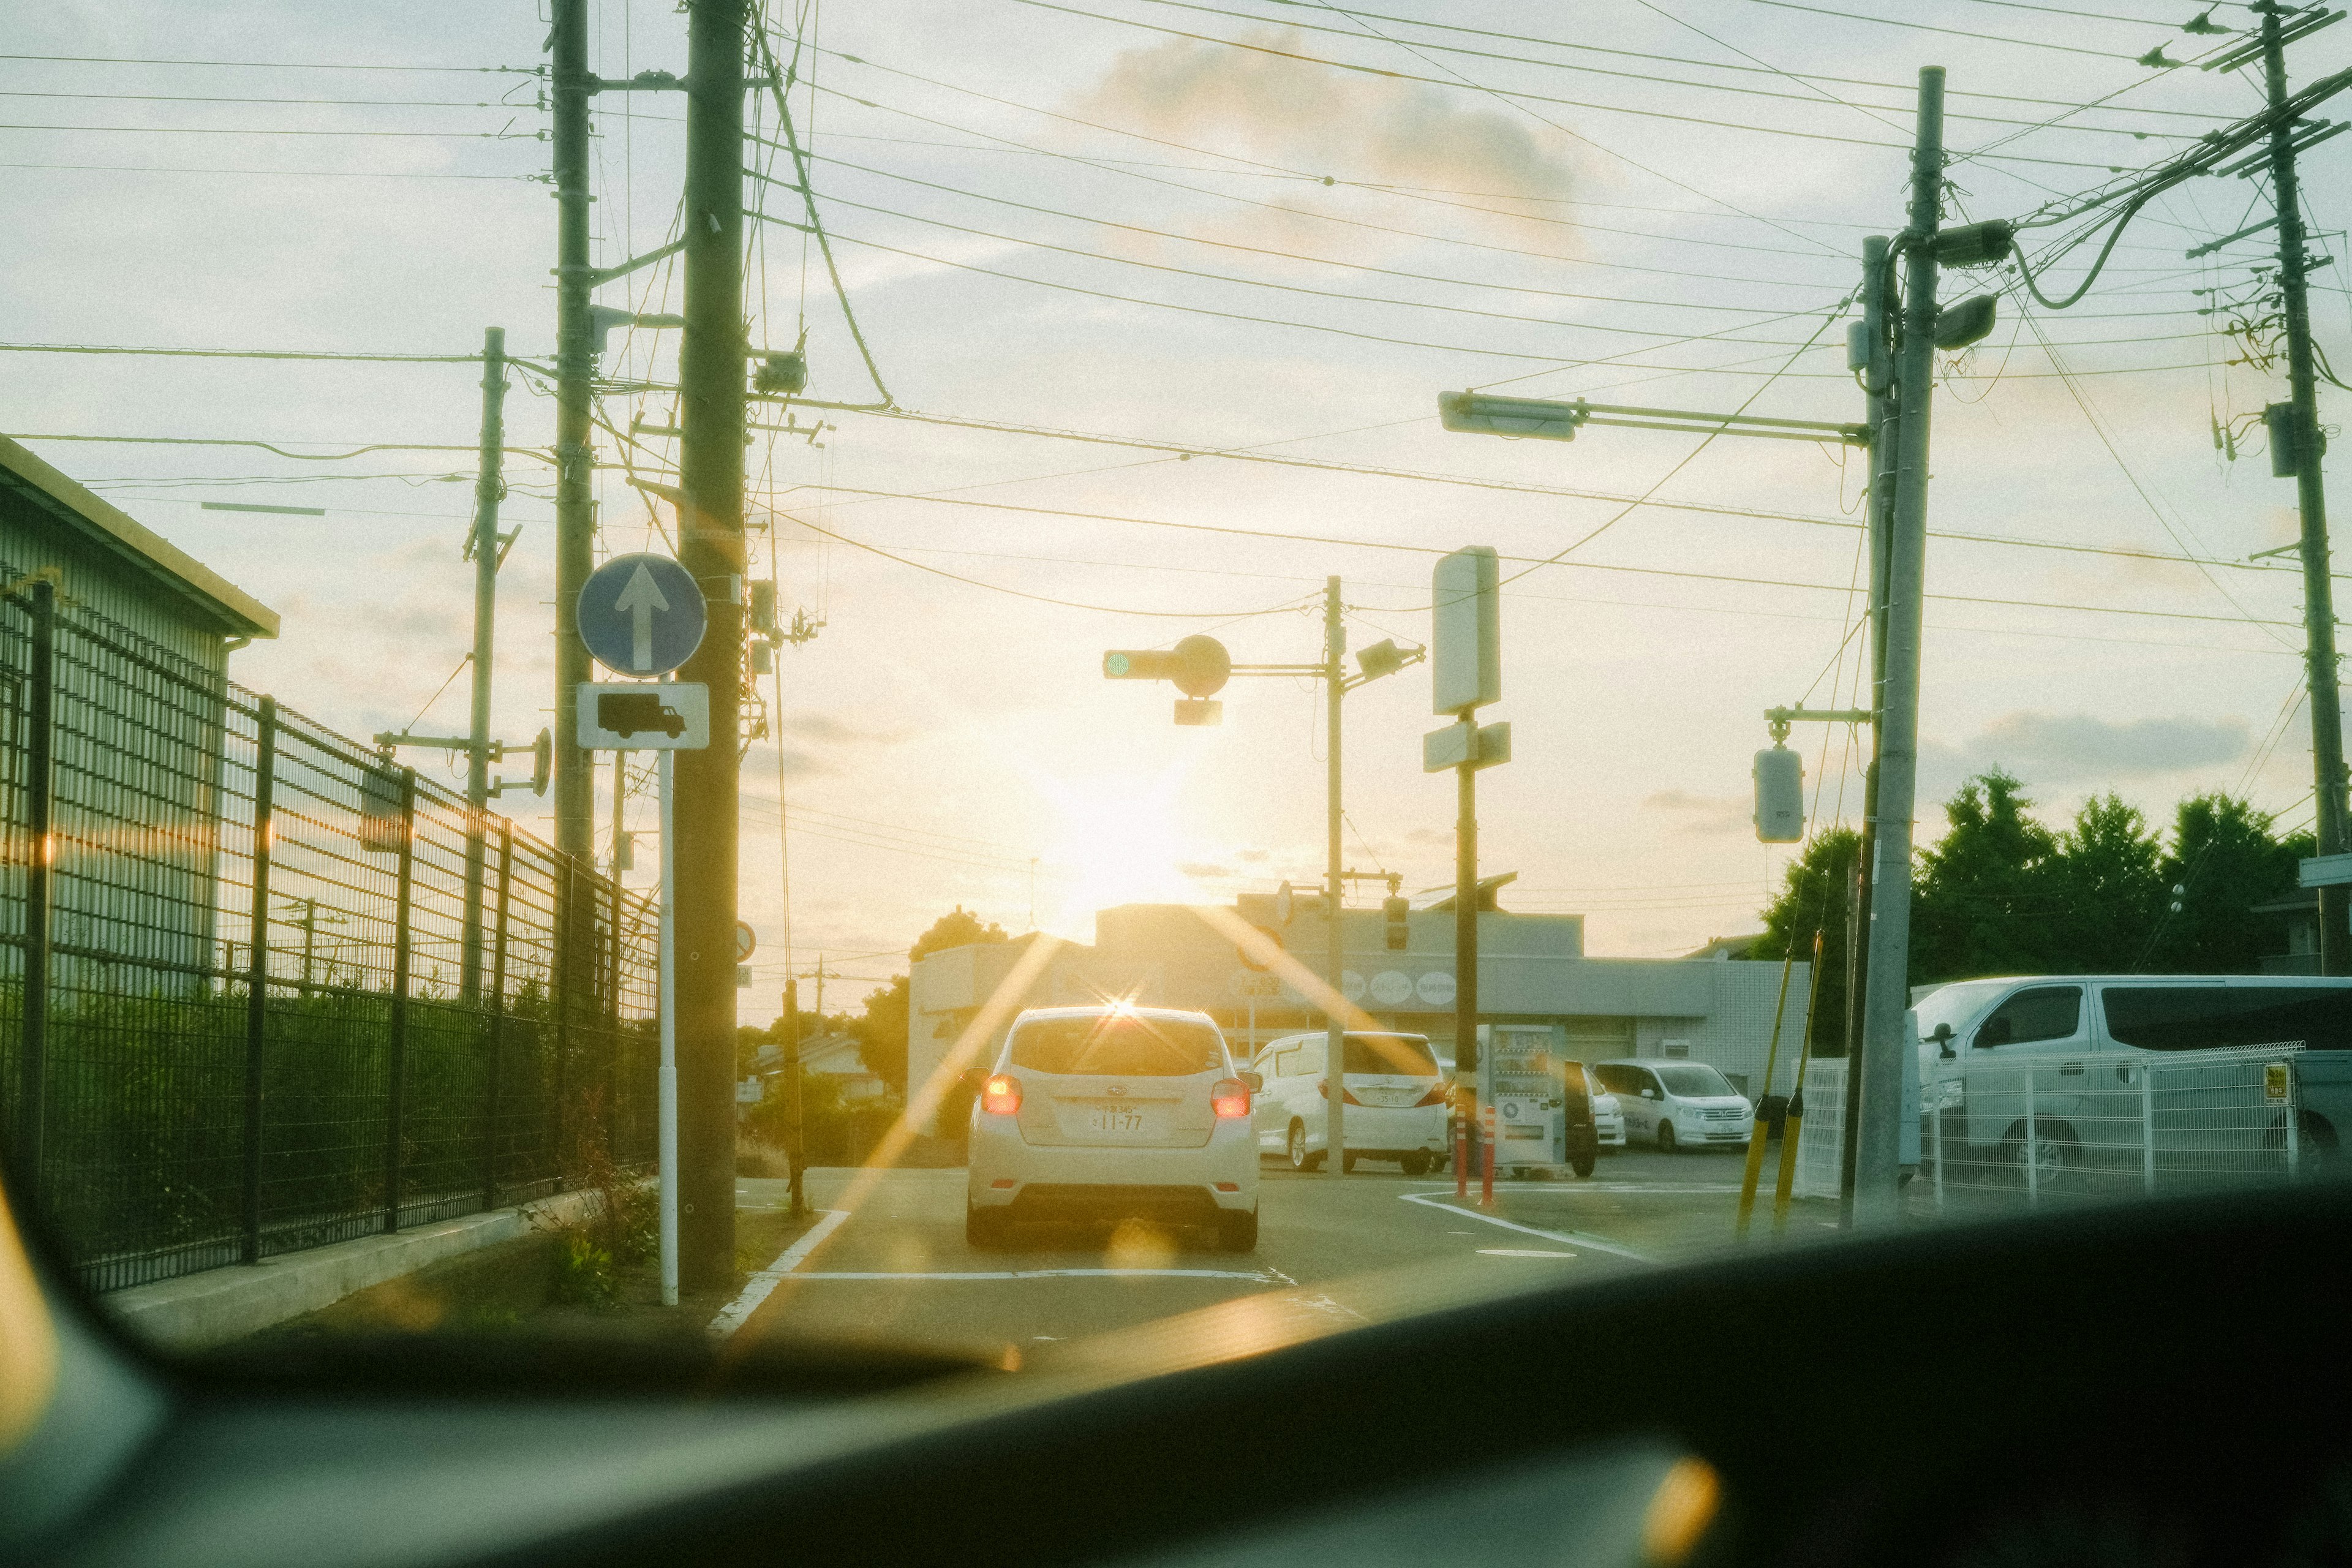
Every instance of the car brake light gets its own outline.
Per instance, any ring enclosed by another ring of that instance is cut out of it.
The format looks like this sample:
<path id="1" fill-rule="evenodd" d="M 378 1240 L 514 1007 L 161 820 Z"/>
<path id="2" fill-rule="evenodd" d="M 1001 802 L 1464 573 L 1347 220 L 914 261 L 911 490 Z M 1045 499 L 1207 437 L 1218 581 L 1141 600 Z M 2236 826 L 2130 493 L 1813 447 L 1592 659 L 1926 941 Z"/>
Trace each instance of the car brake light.
<path id="1" fill-rule="evenodd" d="M 1363 1102 L 1357 1098 L 1352 1091 L 1342 1085 L 1342 1104 L 1360 1106 Z M 1318 1097 L 1328 1099 L 1328 1078 L 1318 1080 Z"/>
<path id="2" fill-rule="evenodd" d="M 1226 1079 L 1214 1083 L 1211 1091 L 1212 1107 L 1215 1116 L 1220 1119 L 1238 1119 L 1249 1117 L 1251 1111 L 1251 1095 L 1247 1084 L 1237 1079 Z"/>
<path id="3" fill-rule="evenodd" d="M 1429 1106 L 1447 1103 L 1450 1099 L 1449 1087 L 1442 1080 L 1433 1086 L 1422 1099 L 1415 1102 L 1416 1106 Z"/>
<path id="4" fill-rule="evenodd" d="M 1006 1074 L 989 1077 L 984 1085 L 982 1099 L 982 1109 L 986 1113 L 997 1115 L 1013 1115 L 1019 1111 L 1022 1096 L 1018 1081 Z"/>

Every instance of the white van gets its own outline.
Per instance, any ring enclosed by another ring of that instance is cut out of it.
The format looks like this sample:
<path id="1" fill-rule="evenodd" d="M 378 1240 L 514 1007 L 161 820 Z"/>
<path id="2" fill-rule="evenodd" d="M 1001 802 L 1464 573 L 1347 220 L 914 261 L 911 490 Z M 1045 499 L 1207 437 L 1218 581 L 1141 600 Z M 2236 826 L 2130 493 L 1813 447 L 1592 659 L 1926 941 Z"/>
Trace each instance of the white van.
<path id="1" fill-rule="evenodd" d="M 1346 1149 L 1342 1169 L 1352 1169 L 1360 1158 L 1396 1161 L 1408 1176 L 1423 1175 L 1444 1158 L 1448 1125 L 1447 1081 L 1424 1036 L 1385 1032 L 1347 1032 L 1342 1078 Z M 1327 1152 L 1326 1033 L 1281 1037 L 1262 1048 L 1252 1064 L 1264 1081 L 1255 1103 L 1255 1123 L 1260 1153 L 1280 1153 L 1295 1170 L 1310 1170 L 1322 1164 Z"/>
<path id="2" fill-rule="evenodd" d="M 2093 1124 L 2114 1114 L 2105 1107 L 2142 1061 L 2177 1051 L 2295 1044 L 2313 1051 L 2352 1049 L 2352 978 L 2216 975 L 2046 975 L 1948 983 L 1921 995 L 1915 1004 L 1920 1079 L 1927 1104 L 1939 1109 L 1941 1136 L 1971 1148 L 2020 1152 L 2025 1147 L 2025 1083 L 2031 1078 L 2038 1174 L 2045 1181 L 2063 1176 L 2080 1161 Z M 1987 1074 L 1987 1067 L 2020 1067 L 2021 1074 Z"/>

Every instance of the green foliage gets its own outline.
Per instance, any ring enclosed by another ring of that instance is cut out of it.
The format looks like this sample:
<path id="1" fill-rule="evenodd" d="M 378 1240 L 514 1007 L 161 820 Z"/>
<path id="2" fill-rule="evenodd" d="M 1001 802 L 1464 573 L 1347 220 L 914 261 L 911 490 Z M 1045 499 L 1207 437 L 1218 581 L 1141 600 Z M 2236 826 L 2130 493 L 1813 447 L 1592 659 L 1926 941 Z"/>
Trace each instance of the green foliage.
<path id="1" fill-rule="evenodd" d="M 1755 958 L 1779 960 L 1793 952 L 1800 960 L 1811 960 L 1819 932 L 1821 969 L 1812 1014 L 1811 1050 L 1817 1056 L 1838 1056 L 1843 1053 L 1847 1011 L 1845 991 L 1851 884 L 1861 844 L 1857 830 L 1839 827 L 1815 836 L 1784 874 L 1783 889 L 1765 911 L 1766 933 L 1751 951 Z"/>
<path id="2" fill-rule="evenodd" d="M 1997 767 L 1965 783 L 1945 807 L 1949 830 L 1935 847 L 1921 851 L 1911 906 L 1911 969 L 1915 983 L 1961 976 L 2048 972 L 2060 955 L 2061 909 L 2051 865 L 2060 847 L 2058 838 L 2029 815 L 2032 805 L 2016 778 Z"/>
<path id="3" fill-rule="evenodd" d="M 2296 861 L 2315 852 L 2315 841 L 2307 832 L 2282 840 L 2272 837 L 2273 817 L 2231 796 L 2210 792 L 2186 799 L 2179 805 L 2171 851 L 2163 863 L 2164 915 L 2154 926 L 2147 968 L 2164 973 L 2253 973 L 2263 953 L 2275 949 L 2275 928 L 2246 917 L 2249 907 L 2273 899 L 2296 887 Z M 2168 909 L 2174 885 L 2183 888 L 2177 915 Z"/>
<path id="4" fill-rule="evenodd" d="M 869 993 L 864 1003 L 863 1015 L 852 1027 L 859 1042 L 859 1058 L 866 1069 L 881 1079 L 893 1095 L 903 1096 L 907 1089 L 910 1001 L 909 976 L 895 975 L 887 986 Z"/>
<path id="5" fill-rule="evenodd" d="M 919 937 L 910 951 L 909 963 L 917 963 L 932 953 L 963 946 L 983 943 L 1000 943 L 1011 940 L 1009 934 L 993 922 L 982 922 L 978 916 L 963 910 L 959 904 L 950 914 L 941 917 Z"/>
<path id="6" fill-rule="evenodd" d="M 2165 903 L 2162 841 L 2140 811 L 2111 794 L 2087 801 L 2077 814 L 2073 826 L 2062 835 L 2048 869 L 2049 892 L 2055 908 L 2050 925 L 2053 950 L 2063 960 L 2047 967 L 2072 973 L 2129 973 L 2148 956 L 2148 934 L 2155 931 Z"/>
<path id="7" fill-rule="evenodd" d="M 619 1296 L 616 1263 L 612 1252 L 598 1245 L 585 1229 L 572 1229 L 559 1234 L 552 1294 L 558 1303 L 602 1307 L 613 1305 Z"/>

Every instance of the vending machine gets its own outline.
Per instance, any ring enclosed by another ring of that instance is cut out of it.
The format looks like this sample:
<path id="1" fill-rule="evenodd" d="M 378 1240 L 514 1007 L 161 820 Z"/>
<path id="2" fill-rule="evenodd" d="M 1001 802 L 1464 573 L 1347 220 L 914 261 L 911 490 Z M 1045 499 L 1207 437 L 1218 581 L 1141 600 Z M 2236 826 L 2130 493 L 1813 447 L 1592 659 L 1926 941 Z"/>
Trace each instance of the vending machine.
<path id="1" fill-rule="evenodd" d="M 1481 1102 L 1493 1107 L 1496 1173 L 1522 1176 L 1568 1164 L 1563 1087 L 1556 1063 L 1556 1047 L 1560 1044 L 1551 1025 L 1493 1025 L 1480 1027 L 1479 1073 Z"/>

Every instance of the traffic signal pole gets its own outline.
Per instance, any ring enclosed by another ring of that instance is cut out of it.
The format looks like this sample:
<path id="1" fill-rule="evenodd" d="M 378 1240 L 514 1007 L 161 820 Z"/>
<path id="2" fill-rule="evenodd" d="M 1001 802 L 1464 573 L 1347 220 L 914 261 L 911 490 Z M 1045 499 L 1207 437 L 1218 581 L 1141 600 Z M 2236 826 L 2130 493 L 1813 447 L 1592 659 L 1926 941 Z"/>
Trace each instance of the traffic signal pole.
<path id="1" fill-rule="evenodd" d="M 735 1271 L 734 1182 L 738 782 L 743 634 L 745 342 L 742 306 L 741 184 L 746 16 L 744 0 L 698 0 L 689 9 L 684 245 L 685 327 L 681 354 L 679 561 L 704 594 L 708 632 L 678 677 L 708 687 L 712 744 L 676 759 L 676 990 L 680 1278 L 688 1290 L 730 1286 Z"/>
<path id="2" fill-rule="evenodd" d="M 1920 70 L 1909 223 L 1897 245 L 1906 268 L 1895 369 L 1895 485 L 1886 537 L 1882 669 L 1874 730 L 1878 758 L 1861 1051 L 1847 1071 L 1861 1080 L 1851 1223 L 1864 1226 L 1891 1224 L 1896 1215 L 1902 1091 L 1901 1051 L 1907 1049 L 1908 960 L 1928 473 L 1929 398 L 1933 383 L 1938 266 L 1934 244 L 1940 226 L 1944 70 L 1929 66 Z"/>
<path id="3" fill-rule="evenodd" d="M 1325 980 L 1334 996 L 1341 995 L 1344 972 L 1342 826 L 1342 701 L 1346 689 L 1342 662 L 1346 646 L 1341 601 L 1341 578 L 1333 575 L 1326 580 L 1324 679 L 1327 706 L 1327 888 L 1328 937 Z M 1336 1007 L 1327 1008 L 1326 1096 L 1326 1175 L 1343 1176 L 1346 1167 L 1344 1128 L 1345 1066 L 1344 1024 Z"/>
<path id="4" fill-rule="evenodd" d="M 2279 278 L 2287 342 L 2294 468 L 2301 523 L 2300 553 L 2305 585 L 2308 703 L 2313 726 L 2316 853 L 2322 857 L 2344 853 L 2347 847 L 2347 784 L 2315 366 L 2308 311 L 2306 233 L 2301 211 L 2295 143 L 2310 124 L 2281 117 L 2270 131 L 2270 159 L 2280 245 Z M 2321 974 L 2352 974 L 2352 932 L 2347 932 L 2347 902 L 2352 888 L 2338 884 L 2318 888 Z M 2258 0 L 2268 104 L 2276 111 L 2287 100 L 2281 7 L 2273 0 Z"/>

